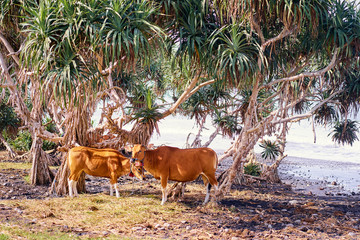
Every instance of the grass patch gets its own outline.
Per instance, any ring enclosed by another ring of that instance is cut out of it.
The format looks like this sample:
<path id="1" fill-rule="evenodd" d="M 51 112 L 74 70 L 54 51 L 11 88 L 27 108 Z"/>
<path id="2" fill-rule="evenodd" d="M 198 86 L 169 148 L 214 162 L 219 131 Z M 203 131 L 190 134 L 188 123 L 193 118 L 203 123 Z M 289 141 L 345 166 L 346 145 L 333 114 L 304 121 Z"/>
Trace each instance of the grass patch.
<path id="1" fill-rule="evenodd" d="M 59 197 L 40 199 L 4 200 L 0 203 L 13 211 L 9 212 L 9 218 L 4 222 L 0 215 L 0 231 L 7 239 L 150 239 L 164 239 L 169 238 L 168 232 L 176 229 L 178 238 L 186 232 L 186 225 L 194 226 L 190 222 L 195 221 L 196 227 L 200 222 L 194 218 L 202 214 L 202 202 L 205 195 L 204 185 L 200 184 L 189 184 L 185 195 L 186 200 L 182 202 L 168 200 L 165 205 L 161 205 L 161 193 L 159 183 L 147 183 L 138 182 L 120 185 L 121 194 L 120 198 L 101 193 L 97 194 L 80 194 L 79 198 Z M 216 210 L 207 209 L 205 214 L 212 213 Z M 158 236 L 153 238 L 148 236 Z"/>
<path id="2" fill-rule="evenodd" d="M 27 175 L 23 177 L 25 182 L 29 184 L 31 184 L 30 181 L 30 175 Z"/>
<path id="3" fill-rule="evenodd" d="M 9 207 L 21 209 L 23 212 L 21 216 L 23 222 L 32 223 L 26 225 L 17 223 L 17 220 L 13 220 L 9 225 L 18 227 L 10 228 L 0 224 L 0 232 L 3 232 L 5 237 L 9 236 L 11 240 L 16 237 L 23 237 L 27 239 L 95 239 L 93 238 L 119 239 L 119 236 L 131 236 L 132 228 L 140 225 L 151 228 L 158 223 L 162 223 L 166 219 L 179 223 L 184 219 L 183 213 L 188 210 L 188 207 L 180 203 L 174 202 L 170 202 L 161 207 L 159 198 L 143 197 L 142 195 L 132 196 L 128 193 L 123 193 L 122 197 L 118 198 L 102 194 L 88 195 L 90 194 L 82 194 L 77 198 L 70 199 L 69 197 L 59 198 L 51 198 L 40 200 L 5 200 L 1 202 Z M 101 236 L 105 232 L 109 233 L 105 236 Z"/>
<path id="4" fill-rule="evenodd" d="M 12 227 L 6 226 L 1 226 L 0 224 L 0 230 L 4 232 L 6 232 L 6 234 L 0 234 L 0 240 L 14 239 L 23 238 L 31 240 L 43 240 L 52 239 L 67 240 L 74 239 L 74 236 L 72 236 L 68 234 L 57 231 L 58 232 L 49 232 L 45 230 L 45 232 L 41 231 L 36 231 L 32 229 L 20 227 L 16 226 L 17 227 L 11 226 Z"/>
<path id="5" fill-rule="evenodd" d="M 2 233 L 0 235 L 0 240 L 5 240 L 10 239 L 10 236 L 6 235 Z"/>
<path id="6" fill-rule="evenodd" d="M 27 162 L 0 162 L 0 169 L 31 169 L 32 164 Z"/>

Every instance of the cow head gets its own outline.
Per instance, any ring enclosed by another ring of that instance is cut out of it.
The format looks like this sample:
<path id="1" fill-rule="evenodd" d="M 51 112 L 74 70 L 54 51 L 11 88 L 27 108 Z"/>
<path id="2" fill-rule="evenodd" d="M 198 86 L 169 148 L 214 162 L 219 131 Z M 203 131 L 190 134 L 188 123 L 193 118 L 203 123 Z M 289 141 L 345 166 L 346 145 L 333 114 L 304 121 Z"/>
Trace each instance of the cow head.
<path id="1" fill-rule="evenodd" d="M 130 162 L 130 176 L 135 176 L 141 180 L 145 180 L 146 178 L 144 171 L 143 165 L 139 166 L 138 167 L 138 163 L 135 162 L 135 163 Z"/>
<path id="2" fill-rule="evenodd" d="M 131 168 L 131 170 L 136 176 L 137 174 L 143 176 L 142 180 L 145 178 L 144 171 L 144 162 L 146 147 L 142 146 L 144 145 L 136 144 L 132 149 L 132 156 L 130 160 Z M 138 175 L 137 177 L 139 178 Z"/>
<path id="3" fill-rule="evenodd" d="M 144 162 L 146 147 L 142 145 L 138 144 L 137 144 L 133 146 L 132 151 L 130 162 L 131 166 L 131 170 L 139 179 L 138 175 L 142 176 L 141 180 L 143 180 L 145 179 L 144 170 Z"/>

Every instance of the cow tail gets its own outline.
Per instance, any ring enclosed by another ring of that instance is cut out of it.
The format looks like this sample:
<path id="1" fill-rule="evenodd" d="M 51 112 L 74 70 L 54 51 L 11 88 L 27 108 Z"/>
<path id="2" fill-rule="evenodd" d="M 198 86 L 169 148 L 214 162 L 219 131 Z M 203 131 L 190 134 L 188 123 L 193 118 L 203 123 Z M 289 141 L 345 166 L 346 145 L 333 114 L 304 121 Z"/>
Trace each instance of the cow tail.
<path id="1" fill-rule="evenodd" d="M 219 163 L 218 162 L 218 157 L 216 151 L 215 154 L 216 159 L 215 163 L 216 161 L 215 165 L 215 169 L 217 169 Z"/>
<path id="2" fill-rule="evenodd" d="M 215 171 L 217 169 L 218 165 L 218 157 L 216 152 L 214 152 L 215 154 L 215 165 L 214 163 Z M 212 186 L 209 182 L 208 186 L 208 190 L 210 193 L 210 191 L 212 187 Z"/>
<path id="3" fill-rule="evenodd" d="M 212 185 L 209 183 L 208 184 L 208 188 L 207 186 L 209 193 L 211 190 Z"/>

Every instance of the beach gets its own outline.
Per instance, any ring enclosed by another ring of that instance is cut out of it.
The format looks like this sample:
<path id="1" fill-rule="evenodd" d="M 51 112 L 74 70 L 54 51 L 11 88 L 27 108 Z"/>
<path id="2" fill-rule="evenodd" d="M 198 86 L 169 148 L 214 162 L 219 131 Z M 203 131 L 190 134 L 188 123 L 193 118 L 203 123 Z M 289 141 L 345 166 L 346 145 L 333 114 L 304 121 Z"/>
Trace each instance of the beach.
<path id="1" fill-rule="evenodd" d="M 316 159 L 311 159 L 292 157 L 286 157 L 279 167 L 279 174 L 283 183 L 292 185 L 294 191 L 308 194 L 312 194 L 320 196 L 329 195 L 345 196 L 350 195 L 360 195 L 360 164 L 349 162 L 344 162 Z"/>

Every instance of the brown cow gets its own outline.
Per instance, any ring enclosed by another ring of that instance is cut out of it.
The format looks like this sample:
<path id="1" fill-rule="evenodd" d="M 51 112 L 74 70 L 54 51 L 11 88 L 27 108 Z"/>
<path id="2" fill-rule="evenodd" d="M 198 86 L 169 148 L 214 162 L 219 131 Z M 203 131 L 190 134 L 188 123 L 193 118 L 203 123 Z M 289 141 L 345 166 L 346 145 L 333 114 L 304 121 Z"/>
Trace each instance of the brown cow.
<path id="1" fill-rule="evenodd" d="M 215 172 L 218 164 L 217 154 L 210 148 L 183 149 L 175 148 L 176 147 L 162 146 L 152 150 L 147 150 L 145 146 L 139 145 L 135 145 L 132 150 L 132 157 L 131 162 L 135 164 L 139 175 L 143 172 L 143 168 L 152 174 L 157 179 L 161 179 L 162 193 L 162 205 L 167 201 L 167 195 L 166 188 L 168 180 L 171 180 L 181 182 L 193 181 L 201 174 L 204 182 L 204 183 L 207 188 L 207 191 L 204 203 L 205 205 L 209 200 L 209 196 L 211 185 L 217 190 L 218 183 L 215 176 Z"/>
<path id="2" fill-rule="evenodd" d="M 130 163 L 130 159 L 122 155 L 119 151 L 112 149 L 98 149 L 80 146 L 70 149 L 68 156 L 68 164 L 70 171 L 70 175 L 68 181 L 69 193 L 69 197 L 78 196 L 76 185 L 80 175 L 83 171 L 88 174 L 94 176 L 110 178 L 110 195 L 113 196 L 113 186 L 116 192 L 116 197 L 120 197 L 120 196 L 117 184 L 117 179 L 121 176 L 130 173 L 130 170 L 135 169 L 134 173 L 139 179 L 143 180 L 143 176 L 139 174 L 134 165 Z"/>

